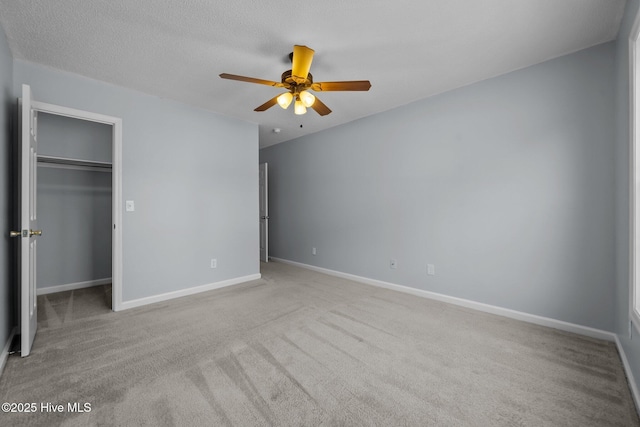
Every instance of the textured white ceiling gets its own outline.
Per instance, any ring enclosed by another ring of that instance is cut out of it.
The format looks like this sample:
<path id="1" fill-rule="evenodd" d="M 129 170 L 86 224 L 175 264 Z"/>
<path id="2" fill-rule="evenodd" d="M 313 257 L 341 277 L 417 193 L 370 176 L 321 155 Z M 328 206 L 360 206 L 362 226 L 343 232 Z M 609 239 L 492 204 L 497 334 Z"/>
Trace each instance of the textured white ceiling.
<path id="1" fill-rule="evenodd" d="M 433 95 L 611 40 L 616 38 L 626 0 L 327 0 L 323 1 L 255 0 L 216 1 L 212 0 L 0 0 L 0 22 L 6 33 L 14 57 L 60 69 L 186 103 L 259 124 L 261 147 L 315 132 Z M 311 70 L 315 81 L 355 80 L 369 79 L 373 85 L 369 92 L 345 92 L 319 93 L 320 97 L 334 112 L 323 118 L 311 110 L 304 116 L 295 116 L 291 107 L 286 111 L 276 106 L 261 114 L 252 110 L 283 90 L 271 87 L 220 79 L 217 75 L 223 72 L 279 81 L 281 73 L 291 67 L 287 56 L 294 44 L 307 45 L 316 51 Z M 281 128 L 279 135 L 272 128 Z"/>

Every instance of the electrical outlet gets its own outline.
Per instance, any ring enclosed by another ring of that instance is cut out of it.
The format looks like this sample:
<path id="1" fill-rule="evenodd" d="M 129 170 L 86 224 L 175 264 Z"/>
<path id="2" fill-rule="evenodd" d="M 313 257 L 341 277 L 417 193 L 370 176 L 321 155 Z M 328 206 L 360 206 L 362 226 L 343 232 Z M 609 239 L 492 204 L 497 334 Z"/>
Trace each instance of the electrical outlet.
<path id="1" fill-rule="evenodd" d="M 393 269 L 397 269 L 397 260 L 395 259 L 391 259 L 390 262 L 390 268 Z"/>
<path id="2" fill-rule="evenodd" d="M 433 276 L 435 275 L 435 266 L 432 264 L 427 264 L 427 274 Z"/>
<path id="3" fill-rule="evenodd" d="M 317 253 L 316 249 L 314 246 L 312 249 L 312 255 L 316 255 Z"/>
<path id="4" fill-rule="evenodd" d="M 214 269 L 217 268 L 217 259 L 213 258 L 212 257 L 210 264 L 210 268 Z"/>

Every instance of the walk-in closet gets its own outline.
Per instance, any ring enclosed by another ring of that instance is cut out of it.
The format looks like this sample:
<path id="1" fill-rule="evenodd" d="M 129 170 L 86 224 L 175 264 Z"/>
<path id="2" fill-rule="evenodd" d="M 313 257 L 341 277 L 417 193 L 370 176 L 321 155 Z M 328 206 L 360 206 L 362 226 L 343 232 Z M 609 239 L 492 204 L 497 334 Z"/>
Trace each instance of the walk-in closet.
<path id="1" fill-rule="evenodd" d="M 38 243 L 37 266 L 37 287 L 39 298 L 39 319 L 51 319 L 62 323 L 70 313 L 111 309 L 112 239 L 112 167 L 112 126 L 105 124 L 46 113 L 39 113 L 38 120 L 37 214 L 40 228 L 44 231 Z M 60 299 L 55 298 L 61 292 L 71 292 Z M 85 310 L 77 304 L 87 305 Z M 72 311 L 68 305 L 75 303 Z"/>

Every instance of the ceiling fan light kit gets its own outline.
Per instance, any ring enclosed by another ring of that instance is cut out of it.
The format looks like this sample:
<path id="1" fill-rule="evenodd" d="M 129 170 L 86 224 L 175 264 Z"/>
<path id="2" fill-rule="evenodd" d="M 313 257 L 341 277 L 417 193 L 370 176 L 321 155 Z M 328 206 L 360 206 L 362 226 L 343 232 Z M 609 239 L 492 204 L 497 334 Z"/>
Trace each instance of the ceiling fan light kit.
<path id="1" fill-rule="evenodd" d="M 302 103 L 299 99 L 295 101 L 294 108 L 294 113 L 297 115 L 302 115 L 306 113 L 307 109 L 303 103 Z"/>
<path id="2" fill-rule="evenodd" d="M 291 103 L 293 99 L 293 95 L 289 92 L 285 92 L 277 97 L 277 101 L 280 106 L 284 109 L 287 109 L 288 107 Z"/>
<path id="3" fill-rule="evenodd" d="M 331 110 L 321 101 L 307 90 L 320 91 L 368 91 L 371 86 L 369 80 L 351 81 L 325 82 L 314 83 L 312 75 L 309 71 L 313 58 L 314 50 L 305 46 L 295 45 L 291 54 L 292 64 L 292 69 L 284 72 L 281 77 L 281 82 L 253 78 L 225 73 L 220 74 L 221 78 L 284 88 L 288 91 L 273 98 L 258 107 L 254 111 L 262 112 L 277 104 L 286 110 L 294 100 L 294 114 L 299 115 L 305 114 L 309 107 L 322 116 L 330 114 Z"/>
<path id="4" fill-rule="evenodd" d="M 299 96 L 300 100 L 305 107 L 312 107 L 316 99 L 314 95 L 309 92 L 305 90 L 301 92 L 300 91 Z"/>

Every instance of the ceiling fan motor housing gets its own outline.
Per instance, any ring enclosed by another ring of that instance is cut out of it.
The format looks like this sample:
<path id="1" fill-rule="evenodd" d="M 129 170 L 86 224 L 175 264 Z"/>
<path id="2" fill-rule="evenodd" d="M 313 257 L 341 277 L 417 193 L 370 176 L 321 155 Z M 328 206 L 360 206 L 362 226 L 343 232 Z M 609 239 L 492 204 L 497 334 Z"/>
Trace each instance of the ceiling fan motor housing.
<path id="1" fill-rule="evenodd" d="M 281 76 L 281 81 L 285 86 L 285 87 L 289 86 L 293 89 L 298 89 L 298 91 L 304 90 L 310 87 L 313 83 L 313 78 L 311 73 L 308 73 L 307 78 L 303 80 L 298 77 L 294 77 L 292 74 L 292 70 L 286 70 Z"/>

